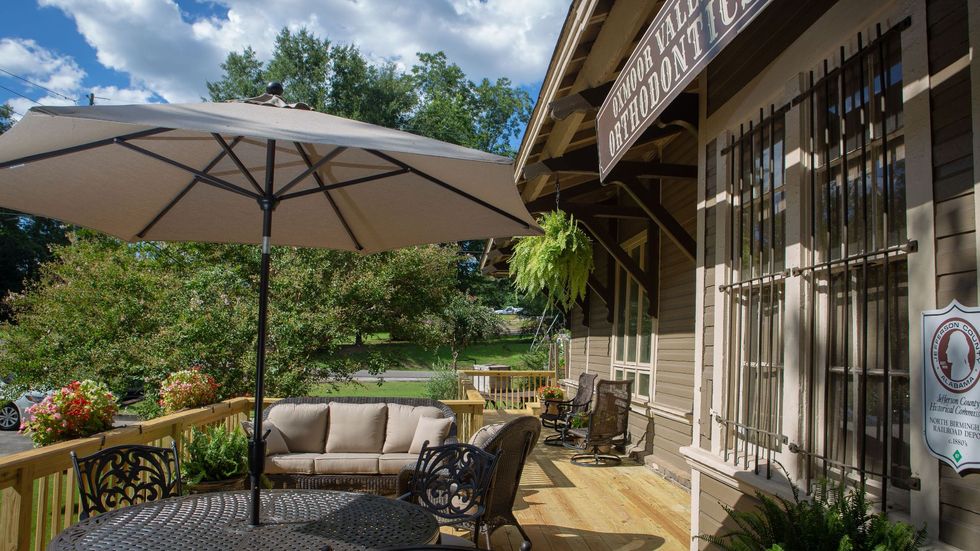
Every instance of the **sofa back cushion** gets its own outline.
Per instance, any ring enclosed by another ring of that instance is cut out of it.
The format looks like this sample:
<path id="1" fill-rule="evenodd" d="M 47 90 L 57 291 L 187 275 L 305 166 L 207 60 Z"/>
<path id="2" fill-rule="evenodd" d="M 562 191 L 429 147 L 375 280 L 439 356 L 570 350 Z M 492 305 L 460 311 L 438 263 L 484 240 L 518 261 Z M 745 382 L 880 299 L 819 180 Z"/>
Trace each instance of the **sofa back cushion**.
<path id="1" fill-rule="evenodd" d="M 411 443 L 409 449 L 409 453 L 416 454 L 421 452 L 423 444 L 427 442 L 430 447 L 439 446 L 443 444 L 449 433 L 453 420 L 448 418 L 422 418 L 419 422 Z"/>
<path id="2" fill-rule="evenodd" d="M 384 444 L 387 409 L 387 403 L 354 404 L 333 402 L 329 406 L 329 426 L 325 448 L 321 448 L 327 453 L 381 453 Z"/>
<path id="3" fill-rule="evenodd" d="M 275 405 L 269 409 L 267 419 L 278 428 L 288 448 L 290 453 L 318 453 L 323 451 L 324 447 L 328 416 L 328 404 L 281 403 Z"/>
<path id="4" fill-rule="evenodd" d="M 388 403 L 388 414 L 383 453 L 407 453 L 410 447 L 420 419 L 425 418 L 443 418 L 444 414 L 440 409 L 430 406 L 414 406 Z"/>

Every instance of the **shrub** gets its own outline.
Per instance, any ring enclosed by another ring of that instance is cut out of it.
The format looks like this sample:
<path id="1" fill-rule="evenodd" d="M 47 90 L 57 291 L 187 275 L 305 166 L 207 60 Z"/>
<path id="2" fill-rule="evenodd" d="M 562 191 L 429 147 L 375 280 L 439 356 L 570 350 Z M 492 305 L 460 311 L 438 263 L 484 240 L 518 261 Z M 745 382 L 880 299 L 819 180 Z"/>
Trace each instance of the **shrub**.
<path id="1" fill-rule="evenodd" d="M 201 366 L 195 366 L 190 369 L 176 372 L 168 376 L 161 385 L 160 392 L 160 404 L 165 413 L 171 413 L 182 409 L 205 406 L 217 401 L 217 390 L 219 386 L 213 377 L 201 372 Z"/>
<path id="2" fill-rule="evenodd" d="M 224 425 L 214 425 L 202 431 L 196 428 L 192 429 L 191 439 L 185 442 L 186 459 L 181 461 L 181 472 L 184 482 L 191 485 L 207 482 L 232 479 L 245 475 L 248 471 L 248 441 L 244 433 L 227 429 Z"/>
<path id="3" fill-rule="evenodd" d="M 434 400 L 455 399 L 458 397 L 458 392 L 459 384 L 456 372 L 448 366 L 442 365 L 434 366 L 434 375 L 426 381 L 424 391 L 424 395 L 429 398 Z"/>
<path id="4" fill-rule="evenodd" d="M 700 535 L 696 537 L 731 551 L 912 551 L 920 547 L 925 537 L 925 529 L 917 530 L 904 522 L 890 522 L 884 512 L 873 514 L 864 487 L 848 490 L 842 485 L 832 488 L 824 479 L 818 485 L 811 500 L 801 499 L 799 488 L 792 484 L 793 500 L 770 497 L 760 492 L 755 493 L 761 507 L 747 511 L 738 511 L 726 506 L 725 511 L 738 528 L 722 536 Z"/>
<path id="5" fill-rule="evenodd" d="M 164 414 L 163 409 L 158 400 L 151 397 L 147 397 L 131 405 L 130 408 L 139 419 L 144 421 L 153 419 Z"/>
<path id="6" fill-rule="evenodd" d="M 85 437 L 111 428 L 114 416 L 118 409 L 115 398 L 105 385 L 91 380 L 74 382 L 49 395 L 26 411 L 26 419 L 21 428 L 32 440 L 37 447 L 63 440 Z"/>

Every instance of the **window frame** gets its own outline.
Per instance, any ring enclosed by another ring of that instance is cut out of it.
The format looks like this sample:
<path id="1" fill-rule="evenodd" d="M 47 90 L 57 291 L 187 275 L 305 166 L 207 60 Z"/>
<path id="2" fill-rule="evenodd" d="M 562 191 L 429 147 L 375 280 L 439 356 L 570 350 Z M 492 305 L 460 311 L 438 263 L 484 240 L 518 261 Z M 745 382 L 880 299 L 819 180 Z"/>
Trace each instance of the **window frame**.
<path id="1" fill-rule="evenodd" d="M 615 381 L 631 377 L 634 381 L 632 401 L 642 403 L 649 403 L 654 400 L 655 390 L 655 365 L 658 325 L 657 316 L 650 316 L 645 313 L 644 300 L 646 293 L 639 282 L 617 261 L 615 270 L 614 295 L 614 317 L 612 332 L 609 377 Z M 639 293 L 635 311 L 641 314 L 640 320 L 633 335 L 635 356 L 635 360 L 628 360 L 629 354 L 625 346 L 630 342 L 629 335 L 619 336 L 619 330 L 624 321 L 621 317 L 621 312 L 627 312 L 626 320 L 627 328 L 631 318 L 629 312 L 633 289 Z M 637 250 L 637 264 L 644 270 L 646 266 L 647 241 L 648 237 L 647 230 L 642 230 L 619 244 L 627 254 L 632 256 L 631 251 Z M 649 358 L 647 362 L 642 362 L 644 337 L 649 338 Z M 644 335 L 643 318 L 649 318 L 649 333 Z M 620 343 L 623 342 L 623 360 L 618 359 Z M 638 382 L 648 377 L 648 383 L 643 389 Z M 625 280 L 626 289 L 622 289 L 622 285 Z M 621 305 L 621 296 L 625 304 Z"/>

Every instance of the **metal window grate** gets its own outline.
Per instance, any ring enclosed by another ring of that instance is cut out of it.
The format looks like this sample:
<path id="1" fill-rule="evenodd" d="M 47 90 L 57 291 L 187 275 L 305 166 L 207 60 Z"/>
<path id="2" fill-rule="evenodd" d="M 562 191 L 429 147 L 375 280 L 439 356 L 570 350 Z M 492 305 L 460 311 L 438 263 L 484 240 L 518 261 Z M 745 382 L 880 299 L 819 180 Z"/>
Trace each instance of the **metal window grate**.
<path id="1" fill-rule="evenodd" d="M 725 294 L 727 325 L 726 373 L 727 400 L 723 414 L 716 416 L 723 429 L 725 460 L 758 472 L 764 462 L 767 478 L 772 476 L 773 457 L 787 441 L 782 435 L 783 332 L 785 276 L 785 223 L 786 201 L 784 186 L 785 162 L 784 158 L 785 110 L 770 106 L 768 115 L 761 109 L 758 120 L 740 128 L 739 137 L 728 144 L 728 185 L 730 197 L 727 282 L 719 287 Z"/>
<path id="2" fill-rule="evenodd" d="M 908 489 L 916 484 L 909 476 L 909 385 L 908 364 L 907 255 L 916 249 L 914 241 L 907 241 L 906 228 L 900 32 L 908 23 L 904 21 L 885 34 L 878 27 L 875 39 L 865 47 L 865 36 L 858 34 L 858 52 L 847 58 L 842 47 L 836 69 L 826 60 L 819 80 L 810 72 L 808 89 L 800 96 L 804 114 L 806 170 L 804 193 L 807 208 L 805 266 L 794 270 L 804 281 L 805 386 L 806 406 L 803 443 L 790 445 L 790 450 L 805 457 L 804 475 L 808 487 L 819 477 L 864 485 L 888 507 L 908 508 Z"/>

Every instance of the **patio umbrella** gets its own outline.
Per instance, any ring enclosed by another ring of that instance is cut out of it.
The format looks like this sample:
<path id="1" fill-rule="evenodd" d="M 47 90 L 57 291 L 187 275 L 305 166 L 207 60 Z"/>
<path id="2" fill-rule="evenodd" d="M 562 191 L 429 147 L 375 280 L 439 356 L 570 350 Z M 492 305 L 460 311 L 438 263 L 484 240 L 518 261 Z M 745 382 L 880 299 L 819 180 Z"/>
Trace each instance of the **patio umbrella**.
<path id="1" fill-rule="evenodd" d="M 73 107 L 35 107 L 0 139 L 0 206 L 98 230 L 127 241 L 154 240 L 260 244 L 262 248 L 259 297 L 254 428 L 250 445 L 250 477 L 253 491 L 251 524 L 259 524 L 259 481 L 265 464 L 262 419 L 266 326 L 271 245 L 331 248 L 367 253 L 420 244 L 541 233 L 516 192 L 510 159 L 395 130 L 315 112 L 304 105 L 283 102 L 281 85 L 272 83 L 267 94 L 243 102 Z"/>

